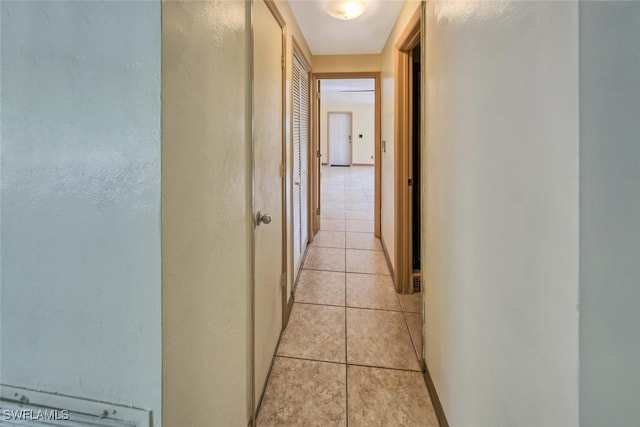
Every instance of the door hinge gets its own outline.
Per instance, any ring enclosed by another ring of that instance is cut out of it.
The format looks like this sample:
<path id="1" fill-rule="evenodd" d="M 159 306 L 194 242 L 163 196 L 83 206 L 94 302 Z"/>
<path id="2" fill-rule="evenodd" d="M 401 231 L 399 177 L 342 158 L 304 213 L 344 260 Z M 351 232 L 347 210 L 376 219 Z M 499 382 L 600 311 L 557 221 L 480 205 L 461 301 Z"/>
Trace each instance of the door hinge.
<path id="1" fill-rule="evenodd" d="M 320 150 L 317 150 L 316 153 L 316 157 L 319 158 L 321 157 L 321 153 Z"/>
<path id="2" fill-rule="evenodd" d="M 285 67 L 285 59 L 284 55 L 282 56 L 281 57 L 281 67 L 284 71 Z"/>
<path id="3" fill-rule="evenodd" d="M 317 208 L 316 211 L 316 215 L 320 215 L 320 208 Z"/>
<path id="4" fill-rule="evenodd" d="M 282 178 L 286 177 L 285 176 L 285 168 L 284 164 L 280 164 L 279 169 L 279 176 Z"/>
<path id="5" fill-rule="evenodd" d="M 283 272 L 281 278 L 281 285 L 282 289 L 286 289 L 287 283 L 286 276 L 287 278 L 286 272 Z"/>
<path id="6" fill-rule="evenodd" d="M 320 92 L 317 92 L 316 95 L 317 100 L 320 100 Z"/>
<path id="7" fill-rule="evenodd" d="M 415 181 L 411 178 L 408 179 L 408 184 L 409 186 L 413 186 L 414 182 Z"/>

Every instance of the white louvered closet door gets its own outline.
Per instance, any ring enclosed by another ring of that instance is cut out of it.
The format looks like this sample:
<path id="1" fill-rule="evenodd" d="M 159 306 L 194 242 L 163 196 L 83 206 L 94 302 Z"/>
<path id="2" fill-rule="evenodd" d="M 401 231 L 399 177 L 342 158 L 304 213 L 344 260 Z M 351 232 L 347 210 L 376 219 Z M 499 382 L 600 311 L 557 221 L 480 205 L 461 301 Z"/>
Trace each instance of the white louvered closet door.
<path id="1" fill-rule="evenodd" d="M 309 148 L 309 83 L 308 74 L 298 59 L 294 57 L 292 82 L 293 88 L 293 115 L 292 119 L 293 131 L 293 158 L 294 166 L 293 177 L 294 185 L 293 189 L 294 265 L 294 273 L 297 278 L 302 257 L 308 241 L 308 200 L 309 196 L 308 183 Z"/>

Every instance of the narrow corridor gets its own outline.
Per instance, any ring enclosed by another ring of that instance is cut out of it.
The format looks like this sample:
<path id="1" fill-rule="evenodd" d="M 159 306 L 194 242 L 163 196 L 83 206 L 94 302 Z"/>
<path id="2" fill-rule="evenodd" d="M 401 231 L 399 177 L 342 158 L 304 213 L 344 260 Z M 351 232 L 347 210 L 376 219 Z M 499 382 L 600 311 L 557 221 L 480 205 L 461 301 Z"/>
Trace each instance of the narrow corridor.
<path id="1" fill-rule="evenodd" d="M 345 168 L 322 166 L 321 229 L 310 246 L 302 268 L 289 323 L 283 334 L 261 406 L 257 426 L 318 426 L 341 425 L 362 426 L 377 425 L 434 426 L 438 424 L 419 365 L 421 309 L 421 294 L 401 295 L 395 292 L 380 240 L 373 236 L 373 213 L 374 183 L 372 166 L 356 166 Z"/>

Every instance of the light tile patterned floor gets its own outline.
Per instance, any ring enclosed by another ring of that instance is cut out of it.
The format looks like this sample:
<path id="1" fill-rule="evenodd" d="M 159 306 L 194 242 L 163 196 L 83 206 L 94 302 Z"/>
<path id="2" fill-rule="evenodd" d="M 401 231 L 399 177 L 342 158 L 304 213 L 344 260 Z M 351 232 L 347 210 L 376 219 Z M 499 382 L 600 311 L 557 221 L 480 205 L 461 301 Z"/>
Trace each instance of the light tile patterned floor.
<path id="1" fill-rule="evenodd" d="M 421 294 L 399 295 L 395 292 L 380 242 L 373 234 L 373 167 L 355 166 L 350 168 L 322 167 L 321 229 L 310 246 L 301 272 L 289 323 L 282 337 L 258 416 L 257 426 L 368 426 L 372 425 L 439 426 L 420 369 L 418 355 L 421 350 L 420 315 Z"/>

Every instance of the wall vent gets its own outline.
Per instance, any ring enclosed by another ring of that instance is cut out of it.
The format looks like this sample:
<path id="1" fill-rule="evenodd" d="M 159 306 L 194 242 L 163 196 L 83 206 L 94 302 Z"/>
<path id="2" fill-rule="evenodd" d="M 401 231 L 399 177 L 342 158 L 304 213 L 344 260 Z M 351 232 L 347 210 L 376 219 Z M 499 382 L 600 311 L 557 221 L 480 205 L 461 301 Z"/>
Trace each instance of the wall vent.
<path id="1" fill-rule="evenodd" d="M 151 411 L 126 406 L 46 392 L 13 386 L 0 384 L 0 425 L 4 426 L 37 427 L 49 426 L 70 427 L 152 427 Z"/>
<path id="2" fill-rule="evenodd" d="M 421 272 L 413 272 L 412 277 L 413 289 L 414 293 L 418 293 L 421 292 L 422 288 L 422 279 Z"/>

